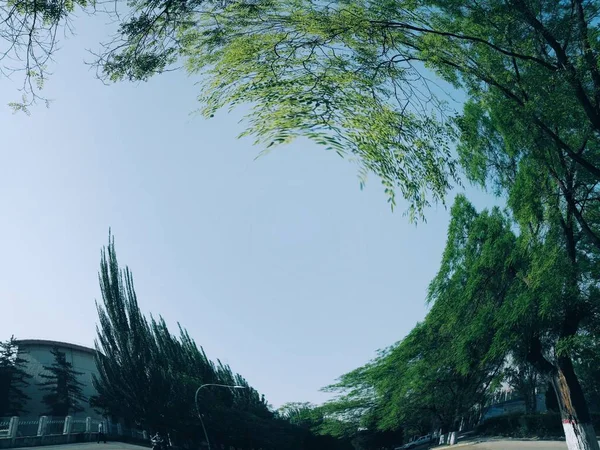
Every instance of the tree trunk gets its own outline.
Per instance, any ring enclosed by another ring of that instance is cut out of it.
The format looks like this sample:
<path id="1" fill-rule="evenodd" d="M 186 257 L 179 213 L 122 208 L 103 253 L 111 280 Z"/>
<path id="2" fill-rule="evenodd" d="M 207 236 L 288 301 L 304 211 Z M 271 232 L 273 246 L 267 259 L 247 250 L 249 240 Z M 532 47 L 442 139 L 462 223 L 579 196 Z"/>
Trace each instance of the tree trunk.
<path id="1" fill-rule="evenodd" d="M 528 386 L 528 387 L 525 391 L 524 395 L 525 409 L 526 414 L 532 414 L 536 412 L 536 399 L 535 388 L 531 388 L 531 386 Z"/>
<path id="2" fill-rule="evenodd" d="M 457 432 L 454 431 L 450 433 L 448 439 L 448 445 L 450 445 L 451 446 L 456 444 L 457 436 Z"/>
<path id="3" fill-rule="evenodd" d="M 447 435 L 449 430 L 449 426 L 443 424 L 441 428 L 440 427 L 439 445 L 443 445 L 446 444 L 447 440 Z"/>
<path id="4" fill-rule="evenodd" d="M 524 405 L 526 414 L 531 414 L 532 412 L 532 410 L 531 397 L 529 392 L 525 392 L 525 394 L 523 397 Z"/>
<path id="5" fill-rule="evenodd" d="M 568 449 L 571 450 L 600 450 L 587 405 L 583 393 L 581 386 L 574 371 L 572 362 L 569 357 L 560 357 L 557 362 L 558 367 L 552 379 L 552 382 L 555 389 Z"/>

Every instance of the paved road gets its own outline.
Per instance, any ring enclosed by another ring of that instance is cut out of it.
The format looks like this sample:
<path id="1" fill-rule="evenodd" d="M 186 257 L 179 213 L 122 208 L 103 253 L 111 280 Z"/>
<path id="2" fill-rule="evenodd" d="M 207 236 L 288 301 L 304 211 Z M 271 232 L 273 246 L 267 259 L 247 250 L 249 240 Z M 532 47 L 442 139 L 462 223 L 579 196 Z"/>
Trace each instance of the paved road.
<path id="1" fill-rule="evenodd" d="M 508 440 L 496 440 L 492 441 L 484 442 L 473 445 L 458 445 L 455 450 L 517 450 L 521 449 L 542 450 L 566 450 L 567 448 L 565 441 L 530 441 Z M 51 446 L 44 446 L 42 450 L 143 450 L 146 448 L 138 446 L 122 443 L 110 442 L 106 444 L 87 443 L 81 444 L 74 444 Z M 441 447 L 439 448 L 450 449 L 455 447 Z"/>
<path id="2" fill-rule="evenodd" d="M 437 450 L 450 450 L 454 449 L 459 450 L 516 450 L 520 449 L 529 450 L 567 450 L 567 446 L 565 441 L 547 441 L 508 439 L 495 439 L 493 438 L 488 441 L 482 442 L 483 439 L 475 438 L 472 440 L 460 440 L 456 446 L 421 446 L 414 449 L 417 450 L 424 450 L 428 449 Z"/>
<path id="3" fill-rule="evenodd" d="M 546 450 L 566 450 L 567 448 L 566 442 L 562 441 L 530 441 L 508 440 L 499 440 L 497 441 L 490 441 L 468 446 L 462 446 L 456 449 L 459 450 L 476 450 L 515 450 L 519 449 Z"/>

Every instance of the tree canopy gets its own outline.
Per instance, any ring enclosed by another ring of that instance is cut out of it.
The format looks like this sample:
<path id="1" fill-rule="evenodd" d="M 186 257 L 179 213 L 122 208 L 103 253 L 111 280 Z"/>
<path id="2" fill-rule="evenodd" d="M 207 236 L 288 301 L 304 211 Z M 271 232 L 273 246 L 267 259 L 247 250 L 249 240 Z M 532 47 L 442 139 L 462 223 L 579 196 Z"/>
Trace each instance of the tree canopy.
<path id="1" fill-rule="evenodd" d="M 470 168 L 468 178 L 480 180 L 494 174 L 501 185 L 515 175 L 515 165 L 536 166 L 555 181 L 589 239 L 600 245 L 593 226 L 598 213 L 580 210 L 597 204 L 594 186 L 600 175 L 597 135 L 600 130 L 600 71 L 598 64 L 598 4 L 581 0 L 522 0 L 475 2 L 448 0 L 345 0 L 334 4 L 305 0 L 265 0 L 216 2 L 211 0 L 109 2 L 70 2 L 55 4 L 20 0 L 6 3 L 0 35 L 9 47 L 3 61 L 20 59 L 22 64 L 5 64 L 5 68 L 24 68 L 25 88 L 31 95 L 46 78 L 59 29 L 71 26 L 70 18 L 78 8 L 95 14 L 113 12 L 119 28 L 96 53 L 99 75 L 106 80 L 143 80 L 183 63 L 191 73 L 198 74 L 202 83 L 199 98 L 208 117 L 221 109 L 245 104 L 250 106 L 245 134 L 253 135 L 265 149 L 302 135 L 358 162 L 362 181 L 370 171 L 381 179 L 393 205 L 396 191 L 408 200 L 411 216 L 424 218 L 424 208 L 433 201 L 443 201 L 447 191 L 460 180 L 452 147 L 458 130 L 463 142 L 485 130 L 477 141 L 482 154 L 469 145 L 463 147 L 459 161 Z M 465 114 L 450 109 L 430 70 L 467 95 Z M 581 175 L 572 187 L 565 172 L 576 169 Z M 505 169 L 501 175 L 488 166 L 491 160 Z M 487 153 L 500 145 L 503 149 L 490 160 Z"/>
<path id="2" fill-rule="evenodd" d="M 428 299 L 431 307 L 424 321 L 420 323 L 400 342 L 383 351 L 374 361 L 345 375 L 328 389 L 340 394 L 328 406 L 331 410 L 357 417 L 360 424 L 374 423 L 380 430 L 395 430 L 401 427 L 410 435 L 423 434 L 434 428 L 449 431 L 458 429 L 460 422 L 477 422 L 488 400 L 500 383 L 515 383 L 513 375 L 524 368 L 536 377 L 533 386 L 526 386 L 528 394 L 545 380 L 550 380 L 561 398 L 572 398 L 576 410 L 570 410 L 563 403 L 561 411 L 588 423 L 589 416 L 579 376 L 587 393 L 596 393 L 590 371 L 594 360 L 595 340 L 591 339 L 596 322 L 593 315 L 599 304 L 594 290 L 599 280 L 595 271 L 579 272 L 576 284 L 572 284 L 573 271 L 564 234 L 559 226 L 546 228 L 543 233 L 532 235 L 528 230 L 522 231 L 509 213 L 496 208 L 477 212 L 464 196 L 458 196 L 452 208 L 447 243 L 438 273 L 430 284 Z M 582 263 L 577 268 L 587 271 L 588 265 Z M 535 397 L 526 401 L 535 406 Z"/>

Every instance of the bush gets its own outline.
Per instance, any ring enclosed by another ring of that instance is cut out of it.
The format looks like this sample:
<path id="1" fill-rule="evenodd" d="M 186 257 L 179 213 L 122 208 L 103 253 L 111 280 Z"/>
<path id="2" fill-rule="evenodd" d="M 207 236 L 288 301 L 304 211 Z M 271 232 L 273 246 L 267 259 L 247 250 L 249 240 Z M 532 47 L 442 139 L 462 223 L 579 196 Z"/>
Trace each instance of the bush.
<path id="1" fill-rule="evenodd" d="M 480 434 L 487 435 L 517 437 L 538 437 L 542 438 L 551 437 L 559 437 L 564 436 L 560 415 L 555 413 L 548 413 L 544 414 L 515 414 L 490 418 L 476 428 Z"/>
<path id="2" fill-rule="evenodd" d="M 513 437 L 521 438 L 525 437 L 554 438 L 564 437 L 561 416 L 557 413 L 550 412 L 539 414 L 515 414 L 490 418 L 477 427 L 477 432 L 483 435 L 487 435 Z M 592 414 L 592 422 L 596 431 L 600 431 L 600 414 Z"/>

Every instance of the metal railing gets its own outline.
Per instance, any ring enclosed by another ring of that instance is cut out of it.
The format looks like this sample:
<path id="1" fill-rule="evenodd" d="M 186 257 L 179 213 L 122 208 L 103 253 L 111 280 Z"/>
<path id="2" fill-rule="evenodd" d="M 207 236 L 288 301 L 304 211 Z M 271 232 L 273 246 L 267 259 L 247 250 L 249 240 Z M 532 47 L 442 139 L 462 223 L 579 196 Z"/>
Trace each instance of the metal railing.
<path id="1" fill-rule="evenodd" d="M 138 440 L 149 440 L 149 434 L 145 431 L 126 427 L 120 424 L 110 424 L 106 421 L 89 418 L 76 418 L 69 416 L 63 418 L 43 416 L 34 420 L 23 420 L 15 416 L 10 418 L 0 417 L 0 439 L 13 439 L 29 437 L 38 437 L 64 435 L 76 435 L 87 434 L 89 439 L 98 433 L 100 423 L 104 423 L 104 432 L 109 435 L 115 436 L 121 436 Z"/>
<path id="2" fill-rule="evenodd" d="M 59 435 L 63 434 L 65 419 L 59 420 L 61 419 L 54 419 L 52 420 L 48 420 L 46 423 L 46 427 L 45 434 L 48 435 Z"/>
<path id="3" fill-rule="evenodd" d="M 37 436 L 38 432 L 39 420 L 31 420 L 27 421 L 19 421 L 16 432 L 16 437 L 22 437 Z"/>
<path id="4" fill-rule="evenodd" d="M 75 434 L 76 433 L 83 433 L 87 432 L 87 421 L 85 420 L 77 419 L 72 421 L 72 424 L 71 433 Z M 97 427 L 96 425 L 96 429 L 97 431 Z M 93 430 L 93 428 L 90 429 Z"/>
<path id="5" fill-rule="evenodd" d="M 8 436 L 9 429 L 10 423 L 10 418 L 0 418 L 0 438 L 2 438 Z"/>

